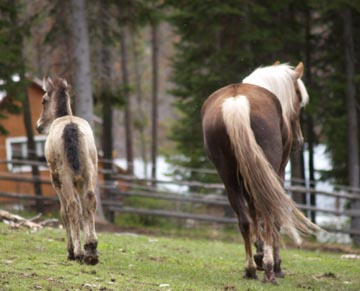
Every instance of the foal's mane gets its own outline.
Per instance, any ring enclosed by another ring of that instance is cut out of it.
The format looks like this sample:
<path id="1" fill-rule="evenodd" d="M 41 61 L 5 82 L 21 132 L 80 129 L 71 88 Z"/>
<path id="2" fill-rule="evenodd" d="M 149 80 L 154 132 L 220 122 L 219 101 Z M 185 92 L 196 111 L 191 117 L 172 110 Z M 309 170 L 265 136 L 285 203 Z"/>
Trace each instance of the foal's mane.
<path id="1" fill-rule="evenodd" d="M 55 114 L 56 118 L 64 116 L 69 115 L 68 109 L 67 105 L 69 101 L 68 86 L 65 80 L 61 78 L 59 78 L 54 81 L 54 90 L 53 92 L 55 100 Z"/>
<path id="2" fill-rule="evenodd" d="M 297 98 L 293 79 L 294 80 L 296 77 L 296 73 L 293 67 L 287 64 L 280 64 L 271 66 L 258 68 L 245 78 L 244 77 L 243 83 L 253 84 L 264 88 L 268 90 L 274 94 L 279 100 L 281 104 L 284 116 L 290 121 L 294 113 L 294 104 Z M 301 97 L 301 106 L 305 106 L 308 101 L 309 97 L 306 89 L 304 84 L 300 78 L 297 81 L 297 82 Z"/>

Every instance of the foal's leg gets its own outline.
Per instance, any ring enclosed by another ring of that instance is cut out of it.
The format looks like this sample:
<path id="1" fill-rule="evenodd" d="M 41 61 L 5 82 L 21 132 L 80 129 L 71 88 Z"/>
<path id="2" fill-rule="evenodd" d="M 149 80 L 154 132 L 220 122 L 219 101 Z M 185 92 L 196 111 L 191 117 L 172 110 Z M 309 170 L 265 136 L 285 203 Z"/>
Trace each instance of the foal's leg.
<path id="1" fill-rule="evenodd" d="M 71 234 L 70 225 L 67 213 L 64 206 L 65 205 L 60 198 L 61 203 L 61 207 L 60 211 L 62 219 L 62 221 L 66 230 L 67 242 L 68 259 L 71 260 L 75 260 L 74 249 L 74 247 Z"/>
<path id="2" fill-rule="evenodd" d="M 83 196 L 83 210 L 84 222 L 85 242 L 84 247 L 85 251 L 85 255 L 84 259 L 85 263 L 89 264 L 94 265 L 98 263 L 97 242 L 97 237 L 95 229 L 95 221 L 96 201 L 95 192 L 90 190 Z"/>
<path id="3" fill-rule="evenodd" d="M 84 254 L 81 247 L 80 230 L 81 232 L 81 215 L 82 209 L 81 204 L 74 189 L 72 178 L 70 175 L 63 175 L 62 179 L 62 183 L 61 194 L 64 200 L 64 211 L 66 212 L 67 220 L 69 227 L 70 233 L 72 240 L 74 256 L 74 259 L 81 262 L 83 259 Z"/>
<path id="4" fill-rule="evenodd" d="M 83 212 L 84 222 L 85 242 L 84 246 L 85 252 L 84 260 L 86 264 L 94 265 L 98 263 L 97 242 L 97 237 L 95 229 L 95 221 L 96 203 L 95 186 L 96 176 L 96 172 L 93 176 L 93 180 L 85 182 L 85 187 L 83 188 L 82 199 Z"/>
<path id="5" fill-rule="evenodd" d="M 55 171 L 51 170 L 51 177 L 53 186 L 55 189 L 59 198 L 60 202 L 60 212 L 62 220 L 64 226 L 66 231 L 67 243 L 68 258 L 69 260 L 73 260 L 75 259 L 73 242 L 72 239 L 70 228 L 70 222 L 69 224 L 68 214 L 66 210 L 66 198 L 63 196 L 62 191 L 62 182 L 61 182 L 59 173 L 55 170 Z"/>

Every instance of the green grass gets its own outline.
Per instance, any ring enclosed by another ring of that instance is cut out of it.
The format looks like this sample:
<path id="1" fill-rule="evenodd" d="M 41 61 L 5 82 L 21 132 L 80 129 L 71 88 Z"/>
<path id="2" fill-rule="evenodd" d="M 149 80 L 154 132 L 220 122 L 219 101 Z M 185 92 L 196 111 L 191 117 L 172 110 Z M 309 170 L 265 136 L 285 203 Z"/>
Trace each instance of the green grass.
<path id="1" fill-rule="evenodd" d="M 356 291 L 360 290 L 360 260 L 341 260 L 341 253 L 335 253 L 289 249 L 282 251 L 283 265 L 286 275 L 286 279 L 279 279 L 279 286 L 265 285 L 260 281 L 249 281 L 242 278 L 244 259 L 244 248 L 240 243 L 201 239 L 175 238 L 143 235 L 99 233 L 99 243 L 100 263 L 96 266 L 87 266 L 66 260 L 65 231 L 60 229 L 44 229 L 37 232 L 31 232 L 25 229 L 12 229 L 0 222 L 0 290 L 119 290 L 123 291 L 130 290 L 157 290 L 161 291 L 190 290 L 199 291 L 228 290 L 233 291 L 284 290 L 288 291 L 297 290 Z M 261 272 L 258 277 L 262 278 Z"/>

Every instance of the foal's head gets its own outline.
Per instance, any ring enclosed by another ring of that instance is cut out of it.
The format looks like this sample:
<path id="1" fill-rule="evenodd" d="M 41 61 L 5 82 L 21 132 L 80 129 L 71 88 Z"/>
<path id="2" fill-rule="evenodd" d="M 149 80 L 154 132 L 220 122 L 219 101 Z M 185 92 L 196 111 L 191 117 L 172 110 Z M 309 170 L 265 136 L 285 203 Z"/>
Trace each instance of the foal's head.
<path id="1" fill-rule="evenodd" d="M 68 85 L 66 80 L 61 78 L 56 79 L 54 82 L 48 77 L 43 79 L 43 86 L 45 93 L 42 99 L 42 112 L 40 117 L 37 123 L 36 127 L 39 133 L 48 133 L 49 128 L 53 121 L 57 118 L 68 115 L 72 115 L 72 112 L 70 102 L 70 97 L 68 91 Z"/>

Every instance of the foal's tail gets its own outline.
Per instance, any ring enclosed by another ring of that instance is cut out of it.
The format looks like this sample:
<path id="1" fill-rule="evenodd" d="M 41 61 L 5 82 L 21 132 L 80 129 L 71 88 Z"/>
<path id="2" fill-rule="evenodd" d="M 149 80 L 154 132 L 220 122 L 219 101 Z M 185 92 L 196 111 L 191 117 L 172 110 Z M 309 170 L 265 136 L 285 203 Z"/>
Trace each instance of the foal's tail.
<path id="1" fill-rule="evenodd" d="M 65 155 L 67 159 L 68 163 L 76 175 L 80 173 L 81 166 L 80 161 L 80 134 L 79 129 L 77 124 L 71 122 L 67 124 L 64 128 L 63 132 L 63 136 Z"/>
<path id="2" fill-rule="evenodd" d="M 236 97 L 226 99 L 222 106 L 222 112 L 223 118 L 238 164 L 238 169 L 244 181 L 246 189 L 254 202 L 255 209 L 260 218 L 272 233 L 272 239 L 277 239 L 279 236 L 279 225 L 291 236 L 297 244 L 301 243 L 300 234 L 311 234 L 320 228 L 305 217 L 297 208 L 292 199 L 287 195 L 277 174 L 272 167 L 265 156 L 263 151 L 256 141 L 250 122 L 250 106 L 247 97 L 241 95 Z"/>

